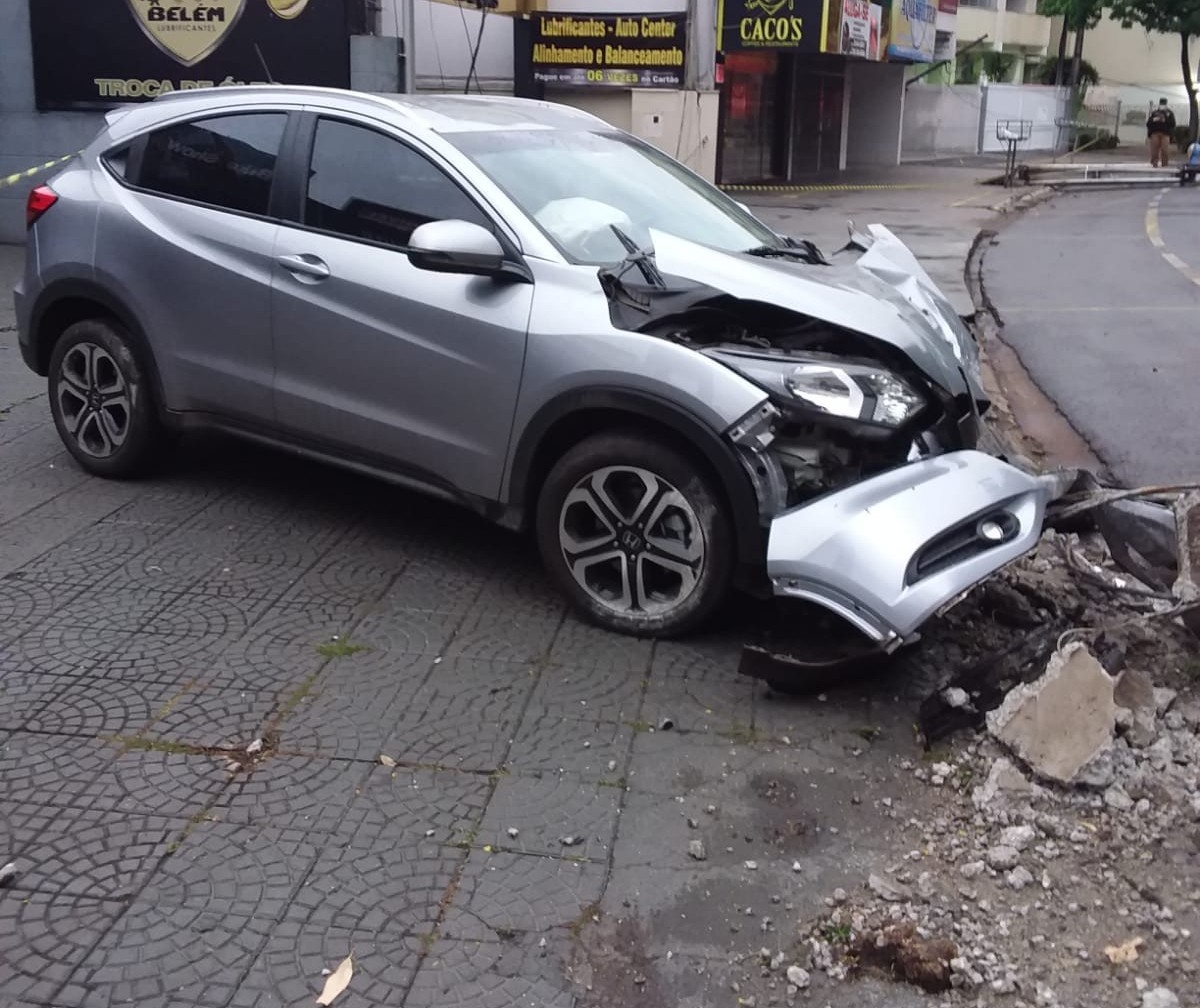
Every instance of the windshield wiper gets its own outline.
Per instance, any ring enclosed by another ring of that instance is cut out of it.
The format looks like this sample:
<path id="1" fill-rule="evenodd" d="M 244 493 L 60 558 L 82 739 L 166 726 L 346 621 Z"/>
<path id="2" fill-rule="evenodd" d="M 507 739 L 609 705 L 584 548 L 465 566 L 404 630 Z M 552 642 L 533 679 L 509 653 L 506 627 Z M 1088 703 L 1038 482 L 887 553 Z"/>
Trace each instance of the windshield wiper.
<path id="1" fill-rule="evenodd" d="M 763 258 L 780 257 L 797 259 L 813 265 L 829 265 L 828 261 L 813 242 L 805 239 L 798 242 L 791 240 L 792 244 L 782 245 L 763 245 L 744 250 L 745 254 Z"/>
<path id="2" fill-rule="evenodd" d="M 648 298 L 630 289 L 624 281 L 625 274 L 637 266 L 647 284 L 666 290 L 667 286 L 653 259 L 653 253 L 643 250 L 616 225 L 609 225 L 627 253 L 625 257 L 615 268 L 603 267 L 598 273 L 603 290 L 609 298 L 622 299 L 632 307 L 647 313 L 651 307 Z"/>

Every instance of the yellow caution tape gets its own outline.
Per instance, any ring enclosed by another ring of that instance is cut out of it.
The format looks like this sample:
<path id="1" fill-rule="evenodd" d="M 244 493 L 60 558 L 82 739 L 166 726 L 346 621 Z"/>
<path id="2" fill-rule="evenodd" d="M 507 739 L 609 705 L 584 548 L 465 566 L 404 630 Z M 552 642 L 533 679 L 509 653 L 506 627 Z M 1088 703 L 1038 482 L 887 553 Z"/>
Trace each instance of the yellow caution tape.
<path id="1" fill-rule="evenodd" d="M 23 180 L 31 178 L 69 160 L 78 154 L 70 154 L 52 160 L 41 165 L 12 174 L 0 178 L 0 188 L 16 184 Z"/>
<path id="2" fill-rule="evenodd" d="M 801 185 L 757 185 L 730 184 L 719 186 L 723 190 L 729 192 L 772 192 L 776 193 L 799 192 L 837 191 L 900 190 L 932 189 L 937 187 L 926 184 L 823 184 Z"/>

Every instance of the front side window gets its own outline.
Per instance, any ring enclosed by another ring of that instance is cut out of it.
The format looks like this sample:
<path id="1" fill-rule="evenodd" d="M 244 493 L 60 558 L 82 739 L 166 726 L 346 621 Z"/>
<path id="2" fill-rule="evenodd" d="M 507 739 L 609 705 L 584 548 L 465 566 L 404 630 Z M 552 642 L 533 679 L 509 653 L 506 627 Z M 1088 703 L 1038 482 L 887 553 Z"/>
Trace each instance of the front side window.
<path id="1" fill-rule="evenodd" d="M 426 222 L 449 219 L 462 219 L 492 229 L 491 223 L 462 189 L 423 155 L 397 140 L 370 129 L 336 120 L 321 119 L 317 125 L 305 205 L 304 224 L 324 231 L 405 248 L 414 230 Z"/>
<path id="2" fill-rule="evenodd" d="M 287 117 L 285 113 L 255 113 L 216 117 L 177 124 L 156 131 L 148 137 L 137 184 L 159 194 L 178 197 L 230 210 L 263 215 L 268 213 L 271 188 Z"/>

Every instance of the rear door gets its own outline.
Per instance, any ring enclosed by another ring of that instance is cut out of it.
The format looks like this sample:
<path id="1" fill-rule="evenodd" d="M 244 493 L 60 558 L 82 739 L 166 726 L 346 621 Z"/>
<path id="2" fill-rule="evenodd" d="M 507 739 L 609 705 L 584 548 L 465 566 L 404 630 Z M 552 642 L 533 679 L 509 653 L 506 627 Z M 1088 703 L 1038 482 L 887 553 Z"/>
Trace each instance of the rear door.
<path id="1" fill-rule="evenodd" d="M 271 423 L 272 354 L 270 324 L 270 289 L 278 224 L 273 213 L 275 171 L 288 120 L 286 110 L 255 110 L 194 119 L 160 128 L 137 142 L 117 164 L 124 172 L 124 186 L 113 185 L 112 199 L 101 201 L 96 261 L 97 279 L 126 302 L 143 325 L 152 343 L 170 409 L 212 412 L 255 423 Z"/>
<path id="2" fill-rule="evenodd" d="M 425 272 L 412 266 L 405 252 L 410 235 L 421 223 L 461 218 L 498 231 L 496 224 L 446 165 L 382 124 L 321 115 L 309 127 L 311 157 L 301 176 L 302 195 L 294 221 L 282 224 L 276 248 L 272 322 L 275 335 L 275 402 L 279 423 L 296 434 L 425 480 L 491 499 L 498 494 L 523 365 L 533 286 L 529 282 Z"/>

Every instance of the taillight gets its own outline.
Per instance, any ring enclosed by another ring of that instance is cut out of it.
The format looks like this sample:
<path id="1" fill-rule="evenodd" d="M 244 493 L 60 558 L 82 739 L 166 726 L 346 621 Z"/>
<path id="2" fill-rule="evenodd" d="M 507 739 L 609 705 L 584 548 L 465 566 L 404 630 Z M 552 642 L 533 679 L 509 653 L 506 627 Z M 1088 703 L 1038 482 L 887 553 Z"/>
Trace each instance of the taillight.
<path id="1" fill-rule="evenodd" d="M 26 209 L 26 225 L 27 229 L 31 228 L 40 217 L 58 201 L 58 195 L 48 186 L 43 185 L 35 188 L 29 193 Z"/>

